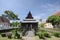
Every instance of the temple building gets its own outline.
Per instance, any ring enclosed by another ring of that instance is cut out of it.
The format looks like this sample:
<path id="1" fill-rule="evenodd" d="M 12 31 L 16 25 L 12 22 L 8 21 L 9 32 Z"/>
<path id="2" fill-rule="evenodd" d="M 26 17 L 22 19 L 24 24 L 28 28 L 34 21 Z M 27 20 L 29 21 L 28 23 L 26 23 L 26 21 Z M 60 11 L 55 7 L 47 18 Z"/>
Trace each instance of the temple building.
<path id="1" fill-rule="evenodd" d="M 34 30 L 36 32 L 38 28 L 38 21 L 35 20 L 32 15 L 31 12 L 29 12 L 26 18 L 22 21 L 21 20 L 21 25 L 22 29 L 24 32 L 25 34 L 25 32 Z"/>
<path id="2" fill-rule="evenodd" d="M 10 25 L 10 21 L 6 18 L 2 16 L 0 16 L 0 29 L 4 28 L 8 28 Z"/>

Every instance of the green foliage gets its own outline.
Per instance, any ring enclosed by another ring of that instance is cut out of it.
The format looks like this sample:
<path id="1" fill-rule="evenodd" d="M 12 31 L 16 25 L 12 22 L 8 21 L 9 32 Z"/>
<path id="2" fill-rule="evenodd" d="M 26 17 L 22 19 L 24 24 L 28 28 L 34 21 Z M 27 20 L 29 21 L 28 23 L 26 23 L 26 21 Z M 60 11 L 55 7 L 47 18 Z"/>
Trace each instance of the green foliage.
<path id="1" fill-rule="evenodd" d="M 20 22 L 16 22 L 18 21 L 10 23 L 10 26 L 20 26 Z"/>
<path id="2" fill-rule="evenodd" d="M 52 34 L 56 37 L 60 37 L 60 33 L 55 32 Z"/>
<path id="3" fill-rule="evenodd" d="M 50 38 L 52 36 L 48 35 L 50 34 L 45 31 L 41 31 L 36 34 L 40 37 L 38 38 L 44 39 L 45 37 Z"/>
<path id="4" fill-rule="evenodd" d="M 19 35 L 16 29 L 15 33 L 15 37 L 13 38 L 18 38 L 19 40 L 20 37 L 20 33 Z"/>
<path id="5" fill-rule="evenodd" d="M 1 15 L 5 17 L 6 17 L 11 20 L 19 20 L 18 15 L 15 14 L 11 11 L 7 10 L 4 12 L 5 13 Z"/>
<path id="6" fill-rule="evenodd" d="M 10 40 L 12 37 L 12 33 L 8 33 L 7 36 Z"/>
<path id="7" fill-rule="evenodd" d="M 40 27 L 44 27 L 44 23 L 40 23 Z"/>
<path id="8" fill-rule="evenodd" d="M 51 36 L 46 32 L 42 33 L 44 34 L 44 37 L 50 38 Z"/>
<path id="9" fill-rule="evenodd" d="M 42 32 L 39 32 L 38 35 L 40 39 L 44 39 L 44 36 Z"/>
<path id="10" fill-rule="evenodd" d="M 57 16 L 53 15 L 49 17 L 48 18 L 46 21 L 47 22 L 49 22 L 53 24 L 54 25 L 59 24 L 60 22 L 60 16 Z"/>
<path id="11" fill-rule="evenodd" d="M 6 33 L 1 33 L 2 38 L 3 37 L 6 37 Z"/>

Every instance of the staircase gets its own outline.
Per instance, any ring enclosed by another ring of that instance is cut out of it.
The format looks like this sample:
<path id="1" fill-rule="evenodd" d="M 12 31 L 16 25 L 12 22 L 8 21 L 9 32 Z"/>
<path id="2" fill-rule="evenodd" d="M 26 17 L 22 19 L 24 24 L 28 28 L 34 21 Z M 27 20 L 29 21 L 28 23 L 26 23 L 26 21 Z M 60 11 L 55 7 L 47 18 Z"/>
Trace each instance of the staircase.
<path id="1" fill-rule="evenodd" d="M 23 37 L 23 40 L 36 40 L 35 37 Z"/>
<path id="2" fill-rule="evenodd" d="M 35 32 L 32 28 L 32 30 L 29 30 L 25 32 L 25 37 L 24 35 L 23 40 L 36 40 L 35 35 L 34 31 Z"/>
<path id="3" fill-rule="evenodd" d="M 43 40 L 38 38 L 40 37 L 36 36 L 32 37 L 27 37 L 25 36 L 21 38 L 24 40 Z"/>
<path id="4" fill-rule="evenodd" d="M 26 31 L 25 36 L 30 37 L 36 36 L 35 35 L 33 28 L 32 30 Z"/>

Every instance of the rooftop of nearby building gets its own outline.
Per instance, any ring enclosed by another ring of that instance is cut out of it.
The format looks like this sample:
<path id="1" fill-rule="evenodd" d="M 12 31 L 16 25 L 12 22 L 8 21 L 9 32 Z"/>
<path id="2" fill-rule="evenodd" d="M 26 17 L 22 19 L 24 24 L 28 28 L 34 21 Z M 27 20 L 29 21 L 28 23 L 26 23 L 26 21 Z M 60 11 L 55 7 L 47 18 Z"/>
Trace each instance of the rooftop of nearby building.
<path id="1" fill-rule="evenodd" d="M 58 11 L 54 13 L 54 15 L 59 16 L 60 16 L 60 11 Z"/>
<path id="2" fill-rule="evenodd" d="M 6 22 L 9 23 L 9 20 L 7 18 L 0 16 L 0 23 L 4 22 L 2 23 Z"/>

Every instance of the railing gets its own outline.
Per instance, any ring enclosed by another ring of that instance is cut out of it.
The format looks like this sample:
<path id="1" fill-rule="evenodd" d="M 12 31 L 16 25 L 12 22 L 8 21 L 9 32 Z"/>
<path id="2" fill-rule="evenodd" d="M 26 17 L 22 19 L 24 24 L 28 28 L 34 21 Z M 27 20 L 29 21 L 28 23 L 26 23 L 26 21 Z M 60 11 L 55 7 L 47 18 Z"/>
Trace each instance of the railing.
<path id="1" fill-rule="evenodd" d="M 10 26 L 6 27 L 0 27 L 0 30 L 12 29 L 17 28 L 21 28 L 19 27 L 15 27 Z"/>
<path id="2" fill-rule="evenodd" d="M 42 28 L 41 27 L 38 29 L 43 30 L 50 32 L 56 32 L 60 33 L 60 29 L 56 29 L 52 28 L 54 29 Z"/>

